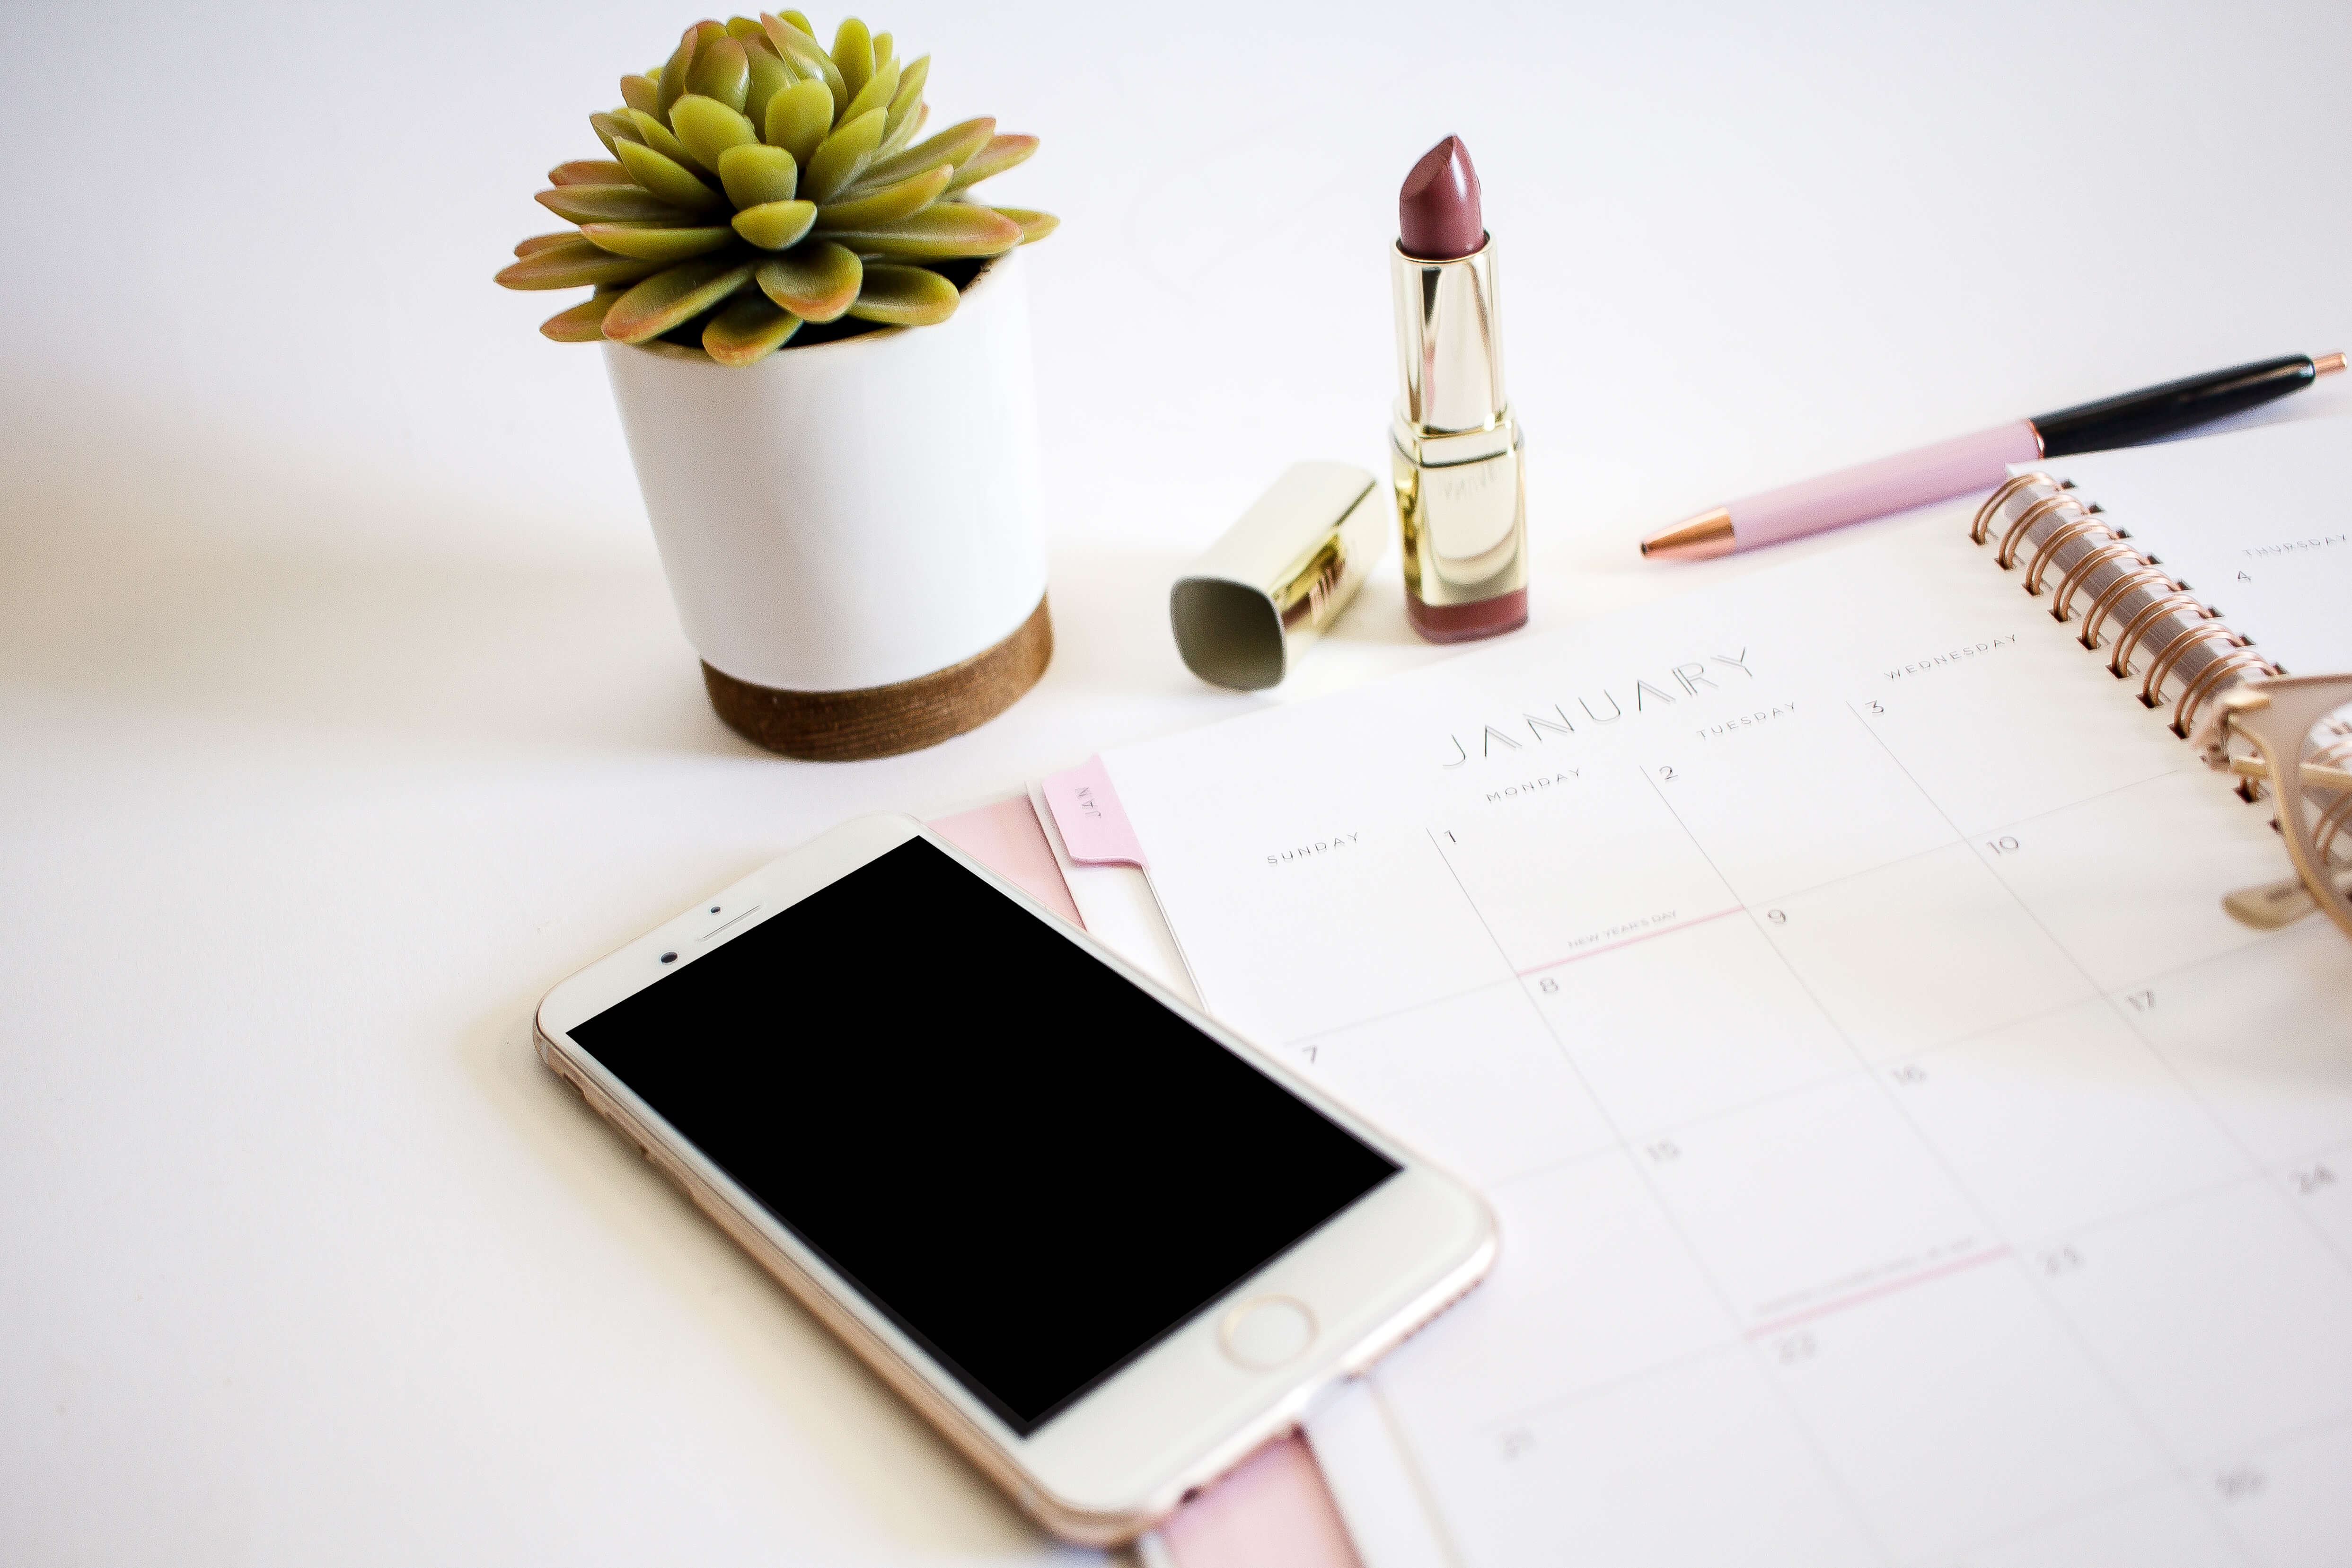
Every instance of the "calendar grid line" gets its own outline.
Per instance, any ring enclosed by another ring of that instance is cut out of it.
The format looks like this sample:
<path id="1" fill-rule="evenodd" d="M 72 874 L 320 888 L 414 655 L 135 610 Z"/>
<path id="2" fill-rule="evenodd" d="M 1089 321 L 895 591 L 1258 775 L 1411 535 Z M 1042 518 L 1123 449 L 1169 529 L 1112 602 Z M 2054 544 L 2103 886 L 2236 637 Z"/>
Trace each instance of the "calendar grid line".
<path id="1" fill-rule="evenodd" d="M 2166 1457 L 2179 1483 L 2199 1500 L 2208 1517 L 2228 1533 L 2228 1525 L 2214 1500 L 2194 1483 L 2187 1458 L 2175 1450 L 2150 1411 L 2096 1352 L 2073 1317 L 2065 1311 L 2052 1293 L 2049 1279 L 2030 1268 L 2023 1273 L 2048 1316 L 2075 1347 L 2082 1361 L 2104 1384 L 2157 1452 Z M 2096 995 L 2106 995 L 2078 959 L 1993 867 L 1986 866 L 2008 896 L 2041 932 L 2043 940 L 2062 954 Z M 1958 831 L 1958 825 L 1890 744 L 1849 701 L 1844 710 L 1884 752 L 1924 798 Z M 1982 1209 L 1982 1202 L 1951 1169 L 1949 1160 L 1890 1086 L 1882 1084 L 1898 1113 L 1908 1122 L 1974 1206 Z M 1982 851 L 1969 839 L 1971 851 L 1983 865 Z M 2152 1057 L 2158 1055 L 2143 1037 L 2143 1048 Z M 2193 1101 L 2204 1103 L 2191 1092 Z"/>
<path id="2" fill-rule="evenodd" d="M 1763 931 L 1759 921 L 1757 928 L 1793 979 L 1807 994 L 1814 1006 L 1827 1019 L 1858 1065 L 1860 1071 L 1870 1079 L 1884 1102 L 1887 1103 L 1909 1129 L 1914 1138 L 1928 1156 L 1942 1171 L 1945 1177 L 1976 1213 L 1980 1223 L 1984 1224 L 1989 1234 L 2000 1237 L 2000 1228 L 1985 1210 L 1980 1197 L 1971 1192 L 1930 1138 L 1892 1092 L 1892 1088 L 1874 1072 L 1869 1070 L 1869 1065 L 1849 1035 L 1823 1004 L 1816 990 L 1777 943 L 1770 943 L 1769 933 Z M 2058 1321 L 2061 1330 L 2075 1341 L 2078 1356 L 2108 1387 L 2111 1394 L 2130 1415 L 2133 1421 L 2158 1453 L 2165 1453 L 2151 1421 L 2128 1397 L 2109 1371 L 2097 1362 L 2065 1319 L 2045 1297 L 2043 1309 Z M 1639 770 L 1644 782 L 1664 805 L 1679 828 L 1706 860 L 1712 869 L 1729 885 L 1719 866 L 1665 795 L 1658 781 L 1647 766 Z M 1943 816 L 1947 824 L 1958 837 L 1958 827 L 1901 762 L 1900 758 L 1893 758 L 1915 791 Z M 1796 1409 L 1792 1404 L 1790 1413 L 1824 1457 L 1824 1463 L 1829 1462 L 1820 1436 L 1811 1432 L 1801 1410 Z M 1967 1265 L 1970 1268 L 2009 1255 L 2010 1250 L 2006 1243 Z M 1774 1334 L 1755 1333 L 1747 1336 L 1750 1347 L 1760 1354 L 1767 1341 L 1780 1337 Z M 2176 1479 L 2181 1485 L 2189 1484 L 2186 1473 L 2176 1468 Z M 1942 1271 L 1946 1275 L 1967 1271 L 1961 1268 Z M 1884 747 L 1884 739 L 1873 733 L 1872 739 Z M 1921 1285 L 1932 1281 L 1927 1278 L 1909 1282 Z M 1845 1304 L 1857 1305 L 1869 1297 L 1865 1296 Z M 1853 714 L 1857 722 L 1862 722 L 1860 714 Z M 1827 1317 L 1829 1312 L 1824 1311 L 1818 1316 Z M 1865 870 L 1855 875 L 1869 874 Z"/>
<path id="3" fill-rule="evenodd" d="M 1577 1075 L 1646 1194 L 1651 1206 L 1674 1234 L 1685 1257 L 1713 1295 L 1726 1322 L 1736 1327 L 1742 1316 L 1736 1300 L 1658 1185 L 1654 1173 L 1646 1169 L 1620 1125 L 1560 1040 L 1550 1018 L 1538 1006 L 1538 1018 L 1571 1071 Z M 1783 1389 L 1772 1383 L 1774 1395 L 1791 1427 L 1807 1446 L 1818 1476 L 1843 1498 L 1849 1515 L 1866 1534 L 1883 1563 L 1894 1563 L 1896 1556 L 1870 1522 L 1815 1433 L 1811 1431 Z M 1488 940 L 1507 963 L 1507 952 L 1442 847 L 1437 846 L 1433 830 L 1428 839 L 1454 879 L 1457 891 L 1486 931 Z"/>

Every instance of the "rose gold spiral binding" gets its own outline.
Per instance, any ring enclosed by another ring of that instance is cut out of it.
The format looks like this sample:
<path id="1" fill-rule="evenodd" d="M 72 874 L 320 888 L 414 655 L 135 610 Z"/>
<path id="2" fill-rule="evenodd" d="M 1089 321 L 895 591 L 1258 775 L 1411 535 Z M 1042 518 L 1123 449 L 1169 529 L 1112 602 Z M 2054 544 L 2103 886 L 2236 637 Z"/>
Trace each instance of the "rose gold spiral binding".
<path id="1" fill-rule="evenodd" d="M 2119 535 L 2113 541 L 2096 546 L 2088 552 L 2065 574 L 2053 592 L 2053 618 L 2062 623 L 2069 618 L 2070 605 L 2074 593 L 2101 564 L 2121 558 L 2130 558 L 2143 566 L 2152 564 Z"/>
<path id="2" fill-rule="evenodd" d="M 2013 521 L 2002 542 L 1995 559 L 1996 564 L 2006 572 L 2016 564 L 2016 550 L 2028 529 L 2042 516 L 2067 508 L 2084 511 L 2083 504 L 2070 494 L 2062 493 L 2036 501 Z"/>
<path id="3" fill-rule="evenodd" d="M 2208 609 L 2205 620 L 2173 636 L 2150 663 L 2140 695 L 2142 705 L 2152 708 L 2160 705 L 2163 682 L 2189 648 L 2218 638 L 2230 647 L 2244 647 L 2247 640 L 2216 620 Z"/>
<path id="4" fill-rule="evenodd" d="M 2133 616 L 2116 640 L 2115 653 L 2108 664 L 2109 671 L 2120 679 L 2131 673 L 2130 656 L 2142 637 L 2160 619 L 2175 611 L 2190 611 L 2200 618 L 2210 619 L 2210 612 L 2192 595 L 2185 592 L 2177 592 L 2164 595 L 2143 608 Z"/>
<path id="5" fill-rule="evenodd" d="M 2014 476 L 2005 480 L 1979 510 L 1972 523 L 1971 542 L 1980 545 L 1986 542 L 1991 521 L 2000 507 L 2020 489 L 2032 483 L 2040 482 L 2057 487 L 2058 481 L 2046 473 L 2036 471 Z"/>
<path id="6" fill-rule="evenodd" d="M 2110 538 L 2121 537 L 2103 519 L 2086 512 L 2084 516 L 2074 520 L 2052 531 L 2042 543 L 2029 566 L 2023 584 L 2025 592 L 2032 596 L 2039 596 L 2043 575 L 2056 551 L 2065 543 L 2095 529 L 2103 531 Z"/>
<path id="7" fill-rule="evenodd" d="M 2183 740 L 2189 737 L 2200 707 L 2226 683 L 2225 679 L 2234 673 L 2242 678 L 2249 674 L 2277 674 L 2277 670 L 2251 647 L 2242 647 L 2213 661 L 2184 688 L 2175 704 L 2170 728 Z"/>
<path id="8" fill-rule="evenodd" d="M 2133 588 L 2162 584 L 2170 589 L 2178 589 L 2179 584 L 2153 563 L 2127 571 L 2096 597 L 2086 613 L 2084 628 L 2078 639 L 2084 647 L 2095 651 L 2098 644 L 2098 634 L 2108 615 Z"/>
<path id="9" fill-rule="evenodd" d="M 2060 575 L 2054 586 L 2051 616 L 2063 623 L 2069 619 L 2074 596 L 2103 566 L 2129 562 L 2087 606 L 2079 642 L 2095 652 L 2104 625 L 2135 590 L 2155 590 L 2156 597 L 2132 614 L 2116 638 L 2108 668 L 2118 679 L 2130 676 L 2134 651 L 2168 616 L 2180 615 L 2192 623 L 2173 634 L 2149 661 L 2138 697 L 2147 708 L 2161 706 L 2165 684 L 2193 648 L 2219 642 L 2225 647 L 2177 693 L 2168 727 L 2186 739 L 2204 705 L 2231 682 L 2281 672 L 2151 558 L 2126 542 L 2126 536 L 2045 471 L 2015 474 L 1996 489 L 1977 511 L 1970 527 L 1971 542 L 1983 545 L 2005 506 L 2037 484 L 2051 487 L 2052 493 L 2034 499 L 2006 526 L 1995 561 L 2005 571 L 2017 564 L 2021 544 L 2036 521 L 2069 510 L 2078 514 L 2057 523 L 2037 545 L 2022 582 L 2027 594 L 2038 596 L 2059 552 L 2066 544 L 2105 534 Z M 2320 842 L 2352 827 L 2352 791 L 2327 804 Z M 2352 753 L 2352 726 L 2347 726 L 2342 749 Z"/>

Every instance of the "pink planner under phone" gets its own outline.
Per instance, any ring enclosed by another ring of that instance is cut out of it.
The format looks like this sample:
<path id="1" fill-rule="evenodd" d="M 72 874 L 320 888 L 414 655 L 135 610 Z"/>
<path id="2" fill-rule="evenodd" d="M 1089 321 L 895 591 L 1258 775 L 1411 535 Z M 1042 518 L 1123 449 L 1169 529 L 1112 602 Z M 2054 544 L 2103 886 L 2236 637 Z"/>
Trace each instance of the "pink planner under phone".
<path id="1" fill-rule="evenodd" d="M 1295 1434 L 1261 1450 L 1176 1514 L 1140 1545 L 1146 1568 L 1361 1568 L 1359 1559 L 1304 1437 Z M 1015 884 L 1057 915 L 1083 928 L 1084 924 L 1029 798 L 1018 796 L 930 822 L 933 830 Z M 1134 844 L 1122 813 L 1111 820 L 1085 812 L 1092 781 L 1084 767 L 1048 781 L 1049 797 L 1073 858 L 1106 863 L 1134 863 L 1120 853 Z"/>

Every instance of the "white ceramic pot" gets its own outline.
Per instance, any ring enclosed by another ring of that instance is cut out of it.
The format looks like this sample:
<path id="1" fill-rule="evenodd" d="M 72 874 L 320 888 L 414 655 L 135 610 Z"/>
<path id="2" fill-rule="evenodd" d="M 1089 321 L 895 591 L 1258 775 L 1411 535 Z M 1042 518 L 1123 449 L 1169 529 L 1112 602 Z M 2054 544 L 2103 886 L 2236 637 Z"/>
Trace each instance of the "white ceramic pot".
<path id="1" fill-rule="evenodd" d="M 713 700 L 730 722 L 772 748 L 801 755 L 877 755 L 930 743 L 992 716 L 1034 682 L 1050 651 L 1034 372 L 1020 251 L 996 258 L 966 289 L 954 317 L 936 326 L 888 329 L 779 352 L 750 367 L 727 367 L 674 345 L 605 345 L 608 370 L 651 523 L 685 632 L 710 672 Z M 742 700 L 789 709 L 802 696 L 820 726 L 855 710 L 859 736 L 808 746 L 745 726 Z M 968 689 L 952 702 L 956 721 L 940 733 L 940 690 L 991 657 L 1031 671 L 1006 691 L 1008 668 L 992 668 L 976 704 Z M 909 704 L 930 714 L 902 734 L 866 710 Z"/>

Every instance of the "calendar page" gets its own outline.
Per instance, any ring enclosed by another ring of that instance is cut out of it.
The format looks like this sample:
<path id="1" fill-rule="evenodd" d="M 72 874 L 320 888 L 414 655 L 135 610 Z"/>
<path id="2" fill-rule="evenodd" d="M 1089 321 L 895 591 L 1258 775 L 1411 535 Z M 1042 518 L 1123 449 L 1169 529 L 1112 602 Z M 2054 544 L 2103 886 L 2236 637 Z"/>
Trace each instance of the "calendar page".
<path id="1" fill-rule="evenodd" d="M 2227 917 L 2222 894 L 2290 873 L 2265 808 L 2242 803 L 1947 516 L 1843 552 L 1559 634 L 1506 643 L 1391 682 L 1109 753 L 1109 773 L 1148 857 L 1153 886 L 1207 1005 L 1485 1191 L 1502 1221 L 1502 1259 L 1490 1281 L 1377 1369 L 1373 1393 L 1400 1467 L 1446 1555 L 1463 1564 L 2343 1564 L 2352 1545 L 2352 946 L 2321 919 L 2264 936 Z M 1337 1458 L 1334 1489 L 1388 1485 Z"/>
<path id="2" fill-rule="evenodd" d="M 2152 446 L 2072 456 L 2032 466 L 2068 480 L 2129 533 L 2134 543 L 2285 671 L 2305 675 L 2352 669 L 2352 535 L 2342 498 L 2352 493 L 2352 416 L 2304 419 Z"/>

